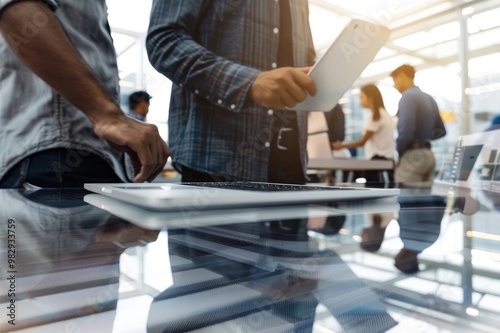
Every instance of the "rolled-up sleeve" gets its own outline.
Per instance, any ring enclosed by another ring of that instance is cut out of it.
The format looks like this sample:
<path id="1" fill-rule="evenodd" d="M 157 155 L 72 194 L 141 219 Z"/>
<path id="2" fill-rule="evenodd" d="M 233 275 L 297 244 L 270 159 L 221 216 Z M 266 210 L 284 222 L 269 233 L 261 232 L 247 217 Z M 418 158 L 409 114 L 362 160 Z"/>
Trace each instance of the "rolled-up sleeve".
<path id="1" fill-rule="evenodd" d="M 39 2 L 46 4 L 51 10 L 55 11 L 59 6 L 59 2 L 56 0 L 39 0 Z M 14 3 L 21 1 L 23 0 L 0 0 L 0 12 L 7 6 Z"/>

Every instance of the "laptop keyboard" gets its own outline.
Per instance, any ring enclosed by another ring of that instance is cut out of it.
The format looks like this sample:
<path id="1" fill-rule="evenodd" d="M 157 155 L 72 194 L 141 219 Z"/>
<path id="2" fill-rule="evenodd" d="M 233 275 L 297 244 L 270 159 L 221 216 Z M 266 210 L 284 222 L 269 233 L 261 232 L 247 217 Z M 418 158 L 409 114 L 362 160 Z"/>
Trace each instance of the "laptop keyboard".
<path id="1" fill-rule="evenodd" d="M 198 186 L 203 187 L 208 187 L 226 189 L 245 190 L 264 191 L 268 192 L 289 191 L 314 191 L 319 190 L 323 191 L 354 190 L 368 190 L 365 188 L 341 187 L 329 186 L 306 186 L 302 185 L 282 184 L 267 183 L 251 182 L 185 182 L 184 185 Z"/>

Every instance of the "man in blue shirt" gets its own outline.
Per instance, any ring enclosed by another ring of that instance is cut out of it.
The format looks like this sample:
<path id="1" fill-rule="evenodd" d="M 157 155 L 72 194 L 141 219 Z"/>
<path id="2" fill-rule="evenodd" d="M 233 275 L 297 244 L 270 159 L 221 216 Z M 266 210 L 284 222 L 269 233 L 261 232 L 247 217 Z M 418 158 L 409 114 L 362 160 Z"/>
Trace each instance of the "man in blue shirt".
<path id="1" fill-rule="evenodd" d="M 305 183 L 307 126 L 307 114 L 283 109 L 294 106 L 317 91 L 313 81 L 307 74 L 308 67 L 314 63 L 315 55 L 309 23 L 308 0 L 253 1 L 249 0 L 223 1 L 154 0 L 146 44 L 150 61 L 155 68 L 173 82 L 169 112 L 169 145 L 172 150 L 172 165 L 182 173 L 182 181 L 245 180 L 296 183 Z"/>
<path id="2" fill-rule="evenodd" d="M 431 141 L 446 135 L 446 130 L 440 115 L 436 101 L 414 84 L 415 70 L 412 66 L 406 64 L 397 68 L 390 74 L 393 79 L 395 88 L 402 94 L 398 108 L 398 137 L 396 143 L 396 147 L 399 154 L 399 160 L 395 172 L 395 179 L 396 183 L 405 184 L 411 184 L 417 186 L 429 186 L 434 172 L 436 163 L 435 158 L 431 149 Z"/>

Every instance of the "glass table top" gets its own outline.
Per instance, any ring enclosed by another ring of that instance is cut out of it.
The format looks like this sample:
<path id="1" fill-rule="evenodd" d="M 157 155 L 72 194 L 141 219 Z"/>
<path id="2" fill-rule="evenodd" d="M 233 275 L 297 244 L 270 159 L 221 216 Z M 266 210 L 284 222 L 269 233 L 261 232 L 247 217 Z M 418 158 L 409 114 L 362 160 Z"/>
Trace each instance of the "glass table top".
<path id="1" fill-rule="evenodd" d="M 36 191 L 0 189 L 0 332 L 346 332 L 498 332 L 500 325 L 500 196 L 491 192 L 469 193 L 465 191 L 443 196 L 427 190 L 402 190 L 400 197 L 364 201 L 209 211 L 157 213 L 131 208 L 126 210 L 83 198 L 89 193 L 79 189 L 57 190 L 44 189 Z"/>

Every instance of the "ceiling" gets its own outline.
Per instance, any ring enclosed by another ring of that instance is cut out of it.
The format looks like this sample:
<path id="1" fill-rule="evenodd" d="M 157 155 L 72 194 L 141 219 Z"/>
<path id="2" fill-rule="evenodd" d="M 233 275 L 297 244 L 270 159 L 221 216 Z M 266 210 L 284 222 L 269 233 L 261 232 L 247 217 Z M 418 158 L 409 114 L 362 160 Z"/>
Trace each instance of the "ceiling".
<path id="1" fill-rule="evenodd" d="M 388 27 L 391 31 L 391 38 L 360 77 L 359 82 L 374 82 L 388 78 L 389 71 L 404 63 L 411 64 L 419 70 L 444 66 L 453 66 L 460 72 L 459 61 L 461 53 L 470 59 L 470 76 L 491 75 L 496 70 L 500 73 L 500 36 L 500 0 L 420 0 L 406 1 L 384 0 L 358 0 L 354 1 L 336 0 L 309 0 L 311 12 L 310 17 L 314 40 L 318 55 L 322 54 L 347 22 L 354 16 L 378 22 Z M 468 34 L 461 34 L 462 29 L 468 29 Z M 465 38 L 468 48 L 462 47 Z M 461 24 L 462 16 L 467 27 Z M 465 53 L 460 50 L 469 49 Z"/>
<path id="2" fill-rule="evenodd" d="M 419 70 L 444 66 L 455 66 L 455 71 L 460 71 L 459 62 L 461 46 L 461 31 L 460 16 L 467 17 L 468 35 L 468 50 L 467 57 L 471 59 L 469 75 L 479 77 L 492 74 L 492 65 L 500 73 L 500 67 L 496 66 L 500 61 L 500 0 L 414 0 L 410 1 L 396 0 L 310 0 L 310 18 L 314 41 L 319 57 L 353 16 L 378 22 L 387 26 L 392 32 L 389 41 L 363 73 L 358 82 L 375 82 L 387 78 L 389 72 L 401 64 L 406 63 L 413 65 Z M 145 34 L 152 0 L 107 0 L 111 23 L 114 33 L 135 38 Z M 134 40 L 115 38 L 119 52 L 128 48 Z"/>

